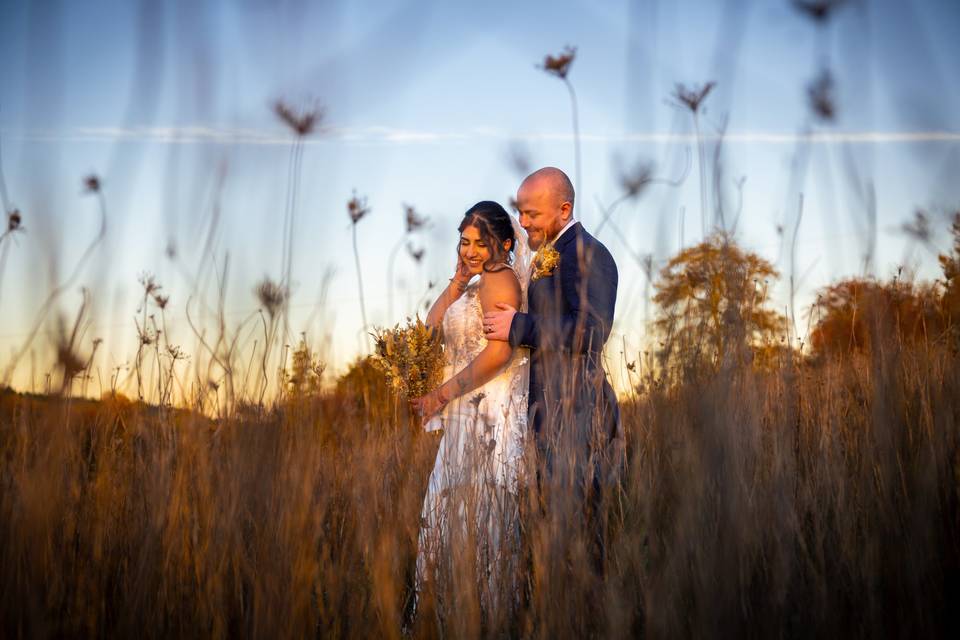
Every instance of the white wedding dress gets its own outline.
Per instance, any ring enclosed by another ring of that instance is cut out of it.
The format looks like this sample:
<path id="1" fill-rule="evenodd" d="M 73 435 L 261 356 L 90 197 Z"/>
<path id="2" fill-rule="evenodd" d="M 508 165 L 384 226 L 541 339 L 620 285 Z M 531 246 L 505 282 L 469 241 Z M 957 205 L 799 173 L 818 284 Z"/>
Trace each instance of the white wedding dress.
<path id="1" fill-rule="evenodd" d="M 527 424 L 529 353 L 526 348 L 517 348 L 502 371 L 486 384 L 451 401 L 442 412 L 430 419 L 424 427 L 427 431 L 444 430 L 422 508 L 417 563 L 417 590 L 425 579 L 436 579 L 457 570 L 457 561 L 476 559 L 481 584 L 495 594 L 503 589 L 500 574 L 515 561 L 519 538 L 517 504 L 518 479 L 521 475 Z M 479 297 L 479 283 L 472 283 L 461 297 L 448 307 L 442 322 L 445 354 L 444 380 L 450 379 L 476 357 L 488 343 L 483 333 L 483 313 Z M 526 284 L 521 265 L 514 265 L 523 290 L 521 310 L 525 310 Z M 476 556 L 457 552 L 476 544 Z M 443 569 L 437 563 L 441 560 L 449 561 Z"/>

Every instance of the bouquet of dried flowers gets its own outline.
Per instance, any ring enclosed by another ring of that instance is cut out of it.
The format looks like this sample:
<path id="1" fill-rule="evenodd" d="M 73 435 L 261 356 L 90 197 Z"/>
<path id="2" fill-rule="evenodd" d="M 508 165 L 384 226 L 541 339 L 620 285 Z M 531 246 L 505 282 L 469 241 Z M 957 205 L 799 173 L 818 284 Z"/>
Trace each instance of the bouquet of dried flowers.
<path id="1" fill-rule="evenodd" d="M 408 319 L 405 326 L 396 325 L 393 329 L 377 329 L 373 335 L 376 344 L 373 362 L 384 374 L 392 387 L 396 392 L 410 398 L 420 397 L 436 388 L 442 383 L 444 363 L 442 334 L 438 331 L 429 327 L 418 316 L 413 320 Z"/>

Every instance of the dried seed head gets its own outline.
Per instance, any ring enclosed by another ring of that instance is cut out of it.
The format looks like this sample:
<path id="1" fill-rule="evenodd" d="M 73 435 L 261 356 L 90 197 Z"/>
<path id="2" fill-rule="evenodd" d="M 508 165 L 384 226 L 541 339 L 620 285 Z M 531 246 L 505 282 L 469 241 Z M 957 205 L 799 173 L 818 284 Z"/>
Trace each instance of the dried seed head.
<path id="1" fill-rule="evenodd" d="M 72 349 L 72 345 L 62 342 L 57 346 L 57 360 L 58 366 L 62 368 L 64 380 L 71 380 L 85 369 L 85 364 L 78 354 Z"/>
<path id="2" fill-rule="evenodd" d="M 681 83 L 676 83 L 673 95 L 674 99 L 682 105 L 687 107 L 693 113 L 697 113 L 702 103 L 710 92 L 717 84 L 713 81 L 709 81 L 701 87 L 694 85 L 689 88 Z"/>
<path id="3" fill-rule="evenodd" d="M 162 295 L 156 292 L 153 297 L 155 303 L 161 310 L 165 309 L 169 301 L 169 296 Z"/>
<path id="4" fill-rule="evenodd" d="M 267 312 L 269 316 L 273 319 L 286 302 L 288 294 L 287 288 L 280 284 L 273 282 L 269 277 L 265 276 L 263 280 L 255 287 L 255 294 L 261 305 Z"/>
<path id="5" fill-rule="evenodd" d="M 425 248 L 415 249 L 411 243 L 407 243 L 406 247 L 409 254 L 417 263 L 421 262 L 425 254 Z"/>
<path id="6" fill-rule="evenodd" d="M 319 106 L 315 105 L 312 110 L 306 110 L 302 113 L 298 113 L 291 107 L 281 100 L 274 102 L 273 111 L 280 119 L 283 122 L 300 137 L 306 136 L 312 133 L 323 116 L 323 110 Z"/>
<path id="7" fill-rule="evenodd" d="M 146 296 L 152 296 L 162 288 L 156 281 L 154 276 L 147 272 L 142 272 L 138 278 L 138 280 L 143 287 Z"/>
<path id="8" fill-rule="evenodd" d="M 144 330 L 139 333 L 139 337 L 141 345 L 145 346 L 149 346 L 153 344 L 156 340 L 157 336 L 148 330 Z"/>
<path id="9" fill-rule="evenodd" d="M 347 204 L 348 213 L 353 224 L 355 224 L 366 215 L 370 212 L 366 198 L 360 198 L 357 195 L 355 190 L 352 197 Z"/>
<path id="10" fill-rule="evenodd" d="M 17 208 L 8 213 L 8 221 L 7 232 L 12 233 L 21 229 L 22 219 L 20 212 Z"/>
<path id="11" fill-rule="evenodd" d="M 576 47 L 566 46 L 561 54 L 555 56 L 549 55 L 545 56 L 541 68 L 548 73 L 552 74 L 562 79 L 565 79 L 574 60 L 576 55 Z"/>
<path id="12" fill-rule="evenodd" d="M 101 189 L 101 181 L 99 177 L 94 174 L 90 174 L 85 178 L 83 182 L 86 193 L 98 193 Z"/>
<path id="13" fill-rule="evenodd" d="M 414 208 L 409 205 L 404 205 L 407 233 L 412 233 L 426 226 L 428 218 L 419 216 Z"/>
<path id="14" fill-rule="evenodd" d="M 182 349 L 177 345 L 170 345 L 168 344 L 166 348 L 167 354 L 173 361 L 184 360 L 188 359 L 188 357 Z"/>
<path id="15" fill-rule="evenodd" d="M 641 262 L 641 266 L 648 281 L 653 281 L 653 255 L 647 252 L 642 258 Z"/>
<path id="16" fill-rule="evenodd" d="M 828 69 L 823 69 L 817 77 L 808 87 L 808 97 L 810 106 L 813 112 L 820 118 L 825 121 L 829 121 L 833 120 L 835 116 L 834 83 L 832 75 Z"/>
<path id="17" fill-rule="evenodd" d="M 469 402 L 476 410 L 480 404 L 486 396 L 486 392 L 480 392 L 471 397 Z"/>
<path id="18" fill-rule="evenodd" d="M 522 176 L 528 176 L 532 171 L 529 149 L 521 142 L 515 141 L 510 144 L 508 151 L 508 158 L 510 165 L 517 175 Z"/>
<path id="19" fill-rule="evenodd" d="M 913 220 L 906 222 L 901 225 L 901 229 L 905 234 L 913 239 L 922 243 L 927 244 L 931 242 L 932 233 L 928 216 L 922 209 L 916 209 Z"/>
<path id="20" fill-rule="evenodd" d="M 829 20 L 831 13 L 846 2 L 846 0 L 793 0 L 793 5 L 797 10 L 811 19 L 818 24 L 822 24 Z"/>
<path id="21" fill-rule="evenodd" d="M 636 163 L 632 169 L 624 171 L 620 169 L 620 185 L 629 197 L 634 198 L 638 196 L 653 179 L 653 173 L 654 167 L 652 162 L 640 160 Z"/>

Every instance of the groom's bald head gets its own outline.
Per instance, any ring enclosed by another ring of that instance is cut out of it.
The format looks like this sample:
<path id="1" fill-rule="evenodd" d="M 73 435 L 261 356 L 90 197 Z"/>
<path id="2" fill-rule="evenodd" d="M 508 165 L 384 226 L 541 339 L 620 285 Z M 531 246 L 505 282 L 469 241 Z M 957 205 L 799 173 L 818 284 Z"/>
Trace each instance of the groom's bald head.
<path id="1" fill-rule="evenodd" d="M 553 194 L 559 200 L 559 204 L 568 201 L 572 214 L 575 198 L 574 186 L 568 176 L 561 170 L 555 167 L 544 167 L 532 173 L 524 179 L 520 187 L 521 191 L 526 186 L 534 186 L 539 189 L 544 189 Z"/>
<path id="2" fill-rule="evenodd" d="M 564 172 L 554 167 L 545 167 L 529 175 L 520 185 L 517 195 L 517 208 L 520 214 L 520 224 L 527 231 L 529 244 L 535 251 L 546 242 L 551 241 L 568 221 L 572 220 L 575 193 L 572 183 Z"/>

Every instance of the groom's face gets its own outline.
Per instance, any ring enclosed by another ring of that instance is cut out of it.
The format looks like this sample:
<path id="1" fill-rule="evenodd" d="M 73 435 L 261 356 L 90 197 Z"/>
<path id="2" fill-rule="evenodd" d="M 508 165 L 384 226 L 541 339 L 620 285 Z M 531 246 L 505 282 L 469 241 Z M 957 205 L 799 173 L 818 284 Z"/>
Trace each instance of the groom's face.
<path id="1" fill-rule="evenodd" d="M 564 201 L 558 190 L 547 180 L 528 180 L 521 185 L 517 195 L 517 206 L 520 224 L 527 232 L 530 249 L 537 250 L 546 242 L 554 238 L 557 234 L 570 219 L 572 214 L 572 205 L 568 202 Z"/>

